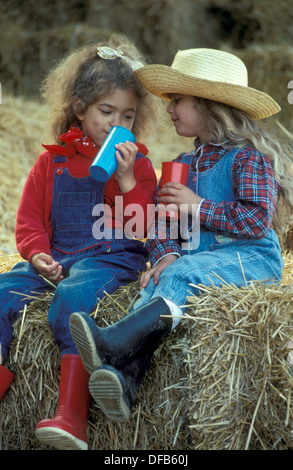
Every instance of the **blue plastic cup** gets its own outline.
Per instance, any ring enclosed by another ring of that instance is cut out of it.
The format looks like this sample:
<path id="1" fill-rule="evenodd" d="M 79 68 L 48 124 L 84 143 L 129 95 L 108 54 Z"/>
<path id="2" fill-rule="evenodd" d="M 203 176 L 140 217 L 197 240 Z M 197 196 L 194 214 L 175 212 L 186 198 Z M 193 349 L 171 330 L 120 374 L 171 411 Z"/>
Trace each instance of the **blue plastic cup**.
<path id="1" fill-rule="evenodd" d="M 115 154 L 116 150 L 115 145 L 129 141 L 136 143 L 136 139 L 132 132 L 125 128 L 120 126 L 115 126 L 111 128 L 111 129 L 107 137 L 94 160 L 89 169 L 91 176 L 97 180 L 101 182 L 106 182 L 113 174 L 117 168 L 117 162 Z"/>

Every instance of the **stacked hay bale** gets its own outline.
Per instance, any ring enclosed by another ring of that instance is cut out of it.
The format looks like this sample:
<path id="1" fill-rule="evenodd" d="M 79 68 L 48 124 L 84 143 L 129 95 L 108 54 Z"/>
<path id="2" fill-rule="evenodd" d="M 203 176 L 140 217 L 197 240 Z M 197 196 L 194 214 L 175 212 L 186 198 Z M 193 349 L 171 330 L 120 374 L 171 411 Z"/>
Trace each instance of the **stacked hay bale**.
<path id="1" fill-rule="evenodd" d="M 156 352 L 150 369 L 138 391 L 134 408 L 128 423 L 117 423 L 107 420 L 95 404 L 91 404 L 88 422 L 89 449 L 110 450 L 196 450 L 242 450 L 246 449 L 273 450 L 293 449 L 292 426 L 293 413 L 292 408 L 293 379 L 292 368 L 287 362 L 288 342 L 293 336 L 293 314 L 292 292 L 293 256 L 286 253 L 283 282 L 281 286 L 252 285 L 239 289 L 223 284 L 222 288 L 200 286 L 202 293 L 198 298 L 193 295 L 191 285 L 188 314 L 173 334 L 169 335 Z M 15 381 L 1 403 L 0 425 L 2 449 L 16 450 L 49 449 L 35 439 L 34 430 L 38 420 L 53 416 L 57 408 L 59 380 L 59 358 L 58 351 L 47 322 L 47 310 L 53 294 L 49 292 L 26 306 L 14 327 L 14 338 L 7 366 L 16 374 Z M 130 310 L 139 292 L 137 282 L 119 289 L 111 296 L 106 295 L 94 313 L 99 325 L 104 326 L 116 321 Z M 2 265 L 9 269 L 9 259 L 2 254 Z M 18 260 L 11 258 L 11 265 Z"/>
<path id="2" fill-rule="evenodd" d="M 18 95 L 22 95 L 38 97 L 39 93 L 40 84 L 56 61 L 61 59 L 70 50 L 82 44 L 93 41 L 100 41 L 109 36 L 109 33 L 85 25 L 79 24 L 70 24 L 59 27 L 53 27 L 39 31 L 31 31 L 20 29 L 19 32 L 15 26 L 8 28 L 4 28 L 0 33 L 0 50 L 1 56 L 0 69 L 2 80 L 2 84 L 4 92 L 11 91 Z"/>
<path id="3" fill-rule="evenodd" d="M 281 105 L 281 112 L 276 117 L 279 122 L 289 130 L 289 142 L 293 137 L 293 106 L 289 102 L 288 97 L 290 90 L 288 86 L 293 77 L 293 50 L 292 45 L 253 45 L 246 49 L 237 52 L 237 55 L 243 60 L 247 67 L 249 78 L 249 86 L 262 90 L 272 96 Z M 282 135 L 286 138 L 286 133 Z"/>
<path id="4" fill-rule="evenodd" d="M 279 117 L 283 125 L 292 130 L 292 109 L 287 100 L 289 92 L 288 84 L 292 79 L 292 48 L 293 32 L 292 28 L 293 12 L 286 0 L 282 0 L 276 3 L 272 0 L 241 0 L 234 2 L 227 0 L 209 0 L 185 1 L 184 5 L 176 0 L 150 0 L 142 3 L 132 0 L 97 2 L 93 0 L 75 0 L 69 3 L 64 0 L 52 1 L 47 0 L 37 3 L 31 0 L 24 3 L 18 0 L 0 4 L 0 12 L 2 23 L 0 34 L 0 71 L 3 91 L 11 91 L 16 94 L 38 95 L 40 82 L 54 63 L 71 49 L 88 41 L 104 40 L 113 32 L 129 35 L 147 56 L 150 62 L 170 64 L 177 50 L 198 47 L 212 47 L 218 49 L 229 49 L 242 57 L 249 67 L 250 82 L 251 86 L 257 86 L 265 92 L 270 93 L 282 106 L 283 110 Z"/>

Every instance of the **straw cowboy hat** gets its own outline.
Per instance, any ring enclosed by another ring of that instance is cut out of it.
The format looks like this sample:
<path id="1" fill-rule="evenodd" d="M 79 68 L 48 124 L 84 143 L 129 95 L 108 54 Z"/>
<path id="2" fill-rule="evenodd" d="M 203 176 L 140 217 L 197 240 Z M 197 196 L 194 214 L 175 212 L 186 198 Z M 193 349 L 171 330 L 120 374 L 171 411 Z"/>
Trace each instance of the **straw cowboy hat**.
<path id="1" fill-rule="evenodd" d="M 246 67 L 242 61 L 233 54 L 218 50 L 200 48 L 178 51 L 171 66 L 155 64 L 142 67 L 135 72 L 139 80 L 148 91 L 155 95 L 168 100 L 170 93 L 178 93 L 200 97 L 224 103 L 244 111 L 254 119 L 262 119 L 273 115 L 279 112 L 281 108 L 270 96 L 258 90 L 248 87 L 248 75 Z"/>

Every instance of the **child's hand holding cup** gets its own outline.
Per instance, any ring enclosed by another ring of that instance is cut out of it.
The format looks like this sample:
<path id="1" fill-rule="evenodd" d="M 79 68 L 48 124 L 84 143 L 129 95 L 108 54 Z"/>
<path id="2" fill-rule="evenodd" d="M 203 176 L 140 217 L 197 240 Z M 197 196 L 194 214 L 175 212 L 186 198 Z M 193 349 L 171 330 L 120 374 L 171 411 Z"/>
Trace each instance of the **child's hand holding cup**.
<path id="1" fill-rule="evenodd" d="M 163 189 L 164 185 L 171 182 L 179 183 L 186 186 L 187 182 L 188 174 L 190 166 L 184 163 L 172 161 L 168 162 L 162 162 L 161 182 L 160 183 L 161 189 Z M 176 210 L 169 210 L 164 212 L 170 217 L 178 217 L 178 209 Z M 171 205 L 173 203 L 164 202 L 160 203 L 164 206 Z M 168 196 L 168 194 L 164 192 L 164 196 Z"/>
<path id="2" fill-rule="evenodd" d="M 111 129 L 107 137 L 94 160 L 89 169 L 91 176 L 97 180 L 101 182 L 106 182 L 113 174 L 117 168 L 116 150 L 115 145 L 129 141 L 136 143 L 135 137 L 131 131 L 126 128 L 119 126 L 115 126 L 111 128 Z"/>

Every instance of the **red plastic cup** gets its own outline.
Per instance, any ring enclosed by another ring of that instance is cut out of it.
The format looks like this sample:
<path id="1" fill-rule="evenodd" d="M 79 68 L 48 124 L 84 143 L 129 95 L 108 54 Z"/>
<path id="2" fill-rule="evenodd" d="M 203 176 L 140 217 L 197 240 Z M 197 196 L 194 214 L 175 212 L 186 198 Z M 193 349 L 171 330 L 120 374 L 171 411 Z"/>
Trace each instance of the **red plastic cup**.
<path id="1" fill-rule="evenodd" d="M 165 184 L 171 182 L 175 182 L 180 183 L 184 185 L 186 185 L 188 176 L 189 166 L 189 165 L 184 163 L 178 162 L 174 162 L 170 161 L 172 162 L 162 162 L 161 185 L 161 190 Z"/>
<path id="2" fill-rule="evenodd" d="M 186 185 L 188 176 L 189 169 L 190 165 L 184 163 L 171 161 L 172 162 L 162 162 L 161 185 L 161 190 L 165 184 L 171 182 L 182 183 L 180 184 Z M 167 211 L 167 216 L 172 217 L 177 217 L 176 213 L 172 210 L 173 211 Z M 160 203 L 167 206 L 171 203 Z M 167 192 L 164 196 L 168 196 Z"/>

